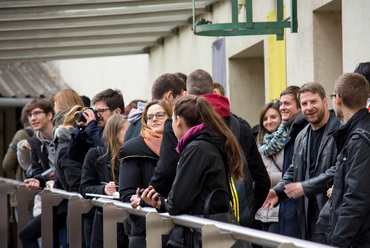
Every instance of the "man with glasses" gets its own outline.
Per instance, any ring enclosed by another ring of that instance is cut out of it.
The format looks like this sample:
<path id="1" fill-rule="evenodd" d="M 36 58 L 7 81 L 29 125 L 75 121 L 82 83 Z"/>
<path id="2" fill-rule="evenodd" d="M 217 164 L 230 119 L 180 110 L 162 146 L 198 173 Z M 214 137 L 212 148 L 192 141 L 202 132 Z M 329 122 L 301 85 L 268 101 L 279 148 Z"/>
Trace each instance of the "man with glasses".
<path id="1" fill-rule="evenodd" d="M 29 146 L 31 151 L 31 162 L 30 172 L 26 174 L 30 177 L 24 181 L 27 185 L 27 188 L 31 190 L 38 190 L 45 187 L 47 181 L 54 179 L 54 161 L 57 142 L 52 121 L 54 114 L 53 105 L 51 101 L 45 98 L 37 98 L 28 103 L 26 111 L 29 122 L 37 133 L 33 137 L 28 138 L 26 143 L 23 143 L 24 146 Z M 41 235 L 41 216 L 38 216 L 23 229 L 20 233 L 20 237 L 23 247 L 37 247 L 37 240 Z M 65 221 L 63 224 L 63 218 L 65 220 L 66 214 L 62 216 L 58 216 L 59 218 L 52 223 L 59 229 L 65 226 Z"/>
<path id="2" fill-rule="evenodd" d="M 331 95 L 333 106 L 336 115 L 346 124 L 333 134 L 334 138 L 338 145 L 338 150 L 339 154 L 336 161 L 336 170 L 334 178 L 334 184 L 332 194 L 332 209 L 330 212 L 330 229 L 329 234 L 330 244 L 337 247 L 370 247 L 370 188 L 368 184 L 370 176 L 370 115 L 366 109 L 366 105 L 369 94 L 369 84 L 365 78 L 361 75 L 356 73 L 345 73 L 338 78 L 334 86 L 334 94 Z"/>
<path id="3" fill-rule="evenodd" d="M 85 117 L 86 121 L 81 122 L 77 122 L 77 126 L 71 136 L 71 141 L 68 150 L 68 157 L 73 160 L 83 163 L 84 158 L 86 154 L 91 147 L 103 146 L 102 139 L 103 134 L 103 130 L 107 121 L 111 115 L 116 115 L 124 113 L 124 102 L 123 97 L 120 91 L 111 89 L 107 89 L 97 94 L 92 100 L 92 104 L 94 105 L 94 111 L 90 109 L 85 109 L 82 115 Z"/>

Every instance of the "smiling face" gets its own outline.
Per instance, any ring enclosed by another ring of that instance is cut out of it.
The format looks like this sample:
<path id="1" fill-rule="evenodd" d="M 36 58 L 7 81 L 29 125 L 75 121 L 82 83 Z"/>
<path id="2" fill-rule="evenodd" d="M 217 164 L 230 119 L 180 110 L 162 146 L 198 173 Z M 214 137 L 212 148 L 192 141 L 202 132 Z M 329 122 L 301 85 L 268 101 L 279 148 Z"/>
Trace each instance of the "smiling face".
<path id="1" fill-rule="evenodd" d="M 276 109 L 272 108 L 269 108 L 265 113 L 263 117 L 263 127 L 270 133 L 272 133 L 277 130 L 281 122 L 281 118 L 279 113 Z"/>
<path id="2" fill-rule="evenodd" d="M 146 116 L 150 116 L 152 118 L 147 118 L 146 122 L 149 127 L 154 131 L 161 134 L 163 133 L 164 124 L 168 117 L 168 115 L 162 107 L 158 104 L 153 104 L 155 105 L 150 106 L 147 111 Z M 163 112 L 164 112 L 164 116 L 163 116 Z M 162 118 L 161 118 L 162 116 L 164 117 Z"/>
<path id="3" fill-rule="evenodd" d="M 314 129 L 320 128 L 322 125 L 326 123 L 325 116 L 327 111 L 326 110 L 327 98 L 321 99 L 321 98 L 318 93 L 313 93 L 309 91 L 307 91 L 300 94 L 300 99 L 302 110 L 303 115 L 306 120 L 312 125 Z"/>
<path id="4" fill-rule="evenodd" d="M 285 94 L 281 96 L 280 101 L 280 106 L 279 110 L 281 114 L 282 118 L 282 120 L 287 121 L 291 119 L 300 113 L 301 109 L 297 107 L 297 103 L 295 100 L 294 96 L 291 94 Z"/>
<path id="5" fill-rule="evenodd" d="M 44 110 L 40 108 L 36 108 L 29 112 L 28 117 L 30 123 L 34 129 L 34 130 L 38 131 L 42 131 L 44 128 L 48 126 L 51 121 L 53 116 L 51 112 L 50 112 L 46 114 Z"/>

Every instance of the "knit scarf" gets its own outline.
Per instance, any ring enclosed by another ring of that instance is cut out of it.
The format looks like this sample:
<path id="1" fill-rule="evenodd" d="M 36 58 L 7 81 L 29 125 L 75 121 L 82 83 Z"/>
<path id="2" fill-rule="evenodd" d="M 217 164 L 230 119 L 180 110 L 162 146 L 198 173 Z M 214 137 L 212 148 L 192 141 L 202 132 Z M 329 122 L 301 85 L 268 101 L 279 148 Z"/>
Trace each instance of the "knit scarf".
<path id="1" fill-rule="evenodd" d="M 150 129 L 145 129 L 143 133 L 141 135 L 149 149 L 154 152 L 157 156 L 159 156 L 160 148 L 163 134 L 161 134 L 157 133 Z"/>
<path id="2" fill-rule="evenodd" d="M 176 150 L 179 154 L 181 154 L 186 144 L 190 137 L 201 131 L 205 129 L 206 127 L 204 123 L 201 123 L 201 124 L 194 126 L 187 131 L 185 135 L 181 138 L 177 145 Z"/>
<path id="3" fill-rule="evenodd" d="M 263 140 L 262 145 L 258 145 L 258 149 L 260 153 L 266 156 L 271 156 L 277 153 L 282 150 L 285 145 L 285 141 L 287 136 L 287 133 L 285 132 L 283 123 L 281 123 L 276 131 L 272 133 L 266 133 L 264 136 Z"/>

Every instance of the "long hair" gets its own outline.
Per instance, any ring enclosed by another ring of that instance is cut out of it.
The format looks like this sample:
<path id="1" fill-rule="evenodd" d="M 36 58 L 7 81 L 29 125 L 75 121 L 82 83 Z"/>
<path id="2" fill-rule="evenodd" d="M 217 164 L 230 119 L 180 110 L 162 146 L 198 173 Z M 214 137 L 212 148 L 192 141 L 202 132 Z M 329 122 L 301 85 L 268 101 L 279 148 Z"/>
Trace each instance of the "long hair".
<path id="1" fill-rule="evenodd" d="M 264 128 L 263 124 L 263 120 L 264 116 L 268 109 L 272 108 L 276 110 L 279 114 L 281 119 L 281 115 L 279 110 L 280 104 L 279 100 L 278 102 L 270 102 L 265 105 L 264 106 L 261 111 L 260 113 L 259 124 L 259 131 L 257 137 L 257 145 L 262 144 L 264 136 L 265 136 L 266 132 L 269 132 Z"/>
<path id="2" fill-rule="evenodd" d="M 84 106 L 84 104 L 80 96 L 72 89 L 63 89 L 54 96 L 54 100 L 57 104 L 60 109 L 63 110 L 67 110 L 69 111 L 73 106 L 77 105 Z"/>
<path id="3" fill-rule="evenodd" d="M 172 110 L 170 106 L 165 102 L 160 100 L 156 100 L 149 102 L 145 107 L 142 114 L 142 121 L 141 119 L 142 124 L 141 135 L 144 135 L 145 130 L 147 129 L 151 129 L 147 124 L 146 116 L 149 108 L 152 106 L 157 104 L 163 108 L 164 112 L 166 112 L 168 116 L 172 115 Z"/>
<path id="4" fill-rule="evenodd" d="M 80 105 L 74 105 L 69 112 L 65 115 L 62 127 L 64 128 L 69 127 L 76 127 L 75 114 L 76 111 L 80 111 L 84 108 Z"/>
<path id="5" fill-rule="evenodd" d="M 176 101 L 174 108 L 174 116 L 178 116 L 182 117 L 184 121 L 186 126 L 191 127 L 204 123 L 207 128 L 213 135 L 217 136 L 221 136 L 225 137 L 225 143 L 224 147 L 229 163 L 229 174 L 233 177 L 235 181 L 239 181 L 243 176 L 243 163 L 241 155 L 239 150 L 239 146 L 237 141 L 233 134 L 227 126 L 224 121 L 214 110 L 212 106 L 205 98 L 201 97 L 197 97 L 190 95 L 186 95 L 188 96 L 183 96 Z"/>
<path id="6" fill-rule="evenodd" d="M 119 144 L 117 137 L 118 134 L 125 125 L 127 121 L 127 116 L 121 115 L 112 115 L 108 120 L 103 133 L 103 139 L 106 141 L 107 145 L 107 151 L 105 155 L 104 153 L 104 156 L 108 156 L 109 151 L 110 152 L 111 158 L 111 168 L 113 180 L 117 183 L 118 183 L 118 181 L 115 176 L 114 170 L 115 168 L 119 169 L 119 162 L 118 157 L 119 151 L 121 144 Z"/>

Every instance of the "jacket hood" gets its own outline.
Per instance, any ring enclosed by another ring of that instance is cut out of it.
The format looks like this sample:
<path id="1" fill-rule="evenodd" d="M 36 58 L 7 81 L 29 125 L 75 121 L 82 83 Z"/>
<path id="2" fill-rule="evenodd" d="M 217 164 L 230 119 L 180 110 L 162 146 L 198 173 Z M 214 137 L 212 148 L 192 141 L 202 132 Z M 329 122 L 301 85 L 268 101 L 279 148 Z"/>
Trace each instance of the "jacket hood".
<path id="1" fill-rule="evenodd" d="M 141 120 L 143 111 L 145 107 L 148 104 L 143 102 L 138 102 L 137 109 L 135 112 L 130 115 L 129 114 L 128 120 L 131 124 L 135 124 L 137 121 Z"/>
<path id="2" fill-rule="evenodd" d="M 230 116 L 230 107 L 229 100 L 228 98 L 221 95 L 213 94 L 205 94 L 203 95 L 199 95 L 199 97 L 203 97 L 207 99 L 212 105 L 214 109 L 221 117 L 226 118 Z"/>
<path id="3" fill-rule="evenodd" d="M 226 154 L 224 150 L 225 140 L 226 139 L 222 136 L 216 136 L 211 133 L 208 129 L 203 129 L 205 130 L 202 130 L 190 137 L 188 141 L 186 143 L 185 148 L 186 150 L 186 145 L 195 140 L 203 140 L 213 144 L 213 145 L 215 145 L 225 158 Z"/>
<path id="4" fill-rule="evenodd" d="M 57 128 L 56 131 L 56 135 L 58 139 L 59 143 L 64 142 L 70 142 L 71 138 L 71 135 L 74 130 L 72 127 L 66 128 L 60 127 L 62 128 Z"/>

